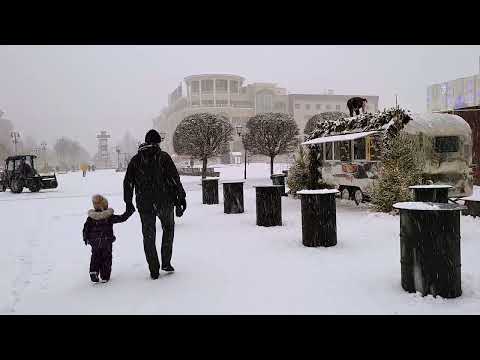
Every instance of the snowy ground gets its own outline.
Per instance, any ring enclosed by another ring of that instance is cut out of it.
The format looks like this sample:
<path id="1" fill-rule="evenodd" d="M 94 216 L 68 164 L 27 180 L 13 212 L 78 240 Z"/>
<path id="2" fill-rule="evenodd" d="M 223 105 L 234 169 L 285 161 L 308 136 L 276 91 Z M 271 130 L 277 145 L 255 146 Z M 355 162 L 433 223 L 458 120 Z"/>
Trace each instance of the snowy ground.
<path id="1" fill-rule="evenodd" d="M 245 214 L 223 215 L 223 204 L 206 206 L 201 204 L 201 190 L 199 177 L 182 177 L 187 193 L 188 208 L 184 217 L 177 219 L 173 263 L 177 271 L 169 276 L 163 273 L 158 281 L 150 280 L 143 252 L 140 222 L 137 212 L 128 222 L 116 225 L 112 279 L 108 284 L 91 284 L 88 275 L 90 248 L 83 244 L 81 232 L 92 193 L 104 193 L 117 213 L 123 212 L 122 189 L 123 174 L 112 171 L 98 171 L 83 178 L 79 172 L 59 176 L 59 189 L 34 194 L 26 192 L 22 194 L 0 193 L 1 240 L 0 265 L 0 314 L 463 314 L 480 313 L 480 219 L 462 216 L 462 297 L 455 299 L 424 297 L 404 292 L 400 285 L 399 217 L 371 212 L 366 208 L 343 201 L 337 201 L 338 246 L 330 248 L 306 248 L 301 245 L 300 201 L 289 198 L 282 198 L 284 227 L 263 228 L 255 226 L 255 192 L 251 185 L 271 182 L 268 178 L 268 165 L 252 164 L 247 171 L 249 179 L 245 186 Z M 234 179 L 243 177 L 243 166 L 219 167 L 222 178 Z M 157 238 L 160 244 L 161 231 L 159 227 Z"/>

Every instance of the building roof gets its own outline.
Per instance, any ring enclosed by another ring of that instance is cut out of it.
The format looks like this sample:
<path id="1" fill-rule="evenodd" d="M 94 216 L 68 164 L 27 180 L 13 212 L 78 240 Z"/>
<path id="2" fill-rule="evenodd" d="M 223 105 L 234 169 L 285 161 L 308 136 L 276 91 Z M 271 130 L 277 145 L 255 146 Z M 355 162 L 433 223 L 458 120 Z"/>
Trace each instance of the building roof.
<path id="1" fill-rule="evenodd" d="M 246 79 L 243 77 L 238 75 L 230 74 L 198 74 L 194 75 L 191 75 L 184 78 L 184 81 L 187 82 L 194 80 L 208 78 L 232 78 L 238 80 L 243 81 Z"/>

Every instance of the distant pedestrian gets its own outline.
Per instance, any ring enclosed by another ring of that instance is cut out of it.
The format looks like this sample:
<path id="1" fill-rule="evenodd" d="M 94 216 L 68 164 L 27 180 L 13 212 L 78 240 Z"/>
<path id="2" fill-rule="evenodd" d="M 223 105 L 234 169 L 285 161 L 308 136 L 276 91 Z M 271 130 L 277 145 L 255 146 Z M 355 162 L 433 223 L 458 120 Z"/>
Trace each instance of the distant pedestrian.
<path id="1" fill-rule="evenodd" d="M 94 209 L 88 211 L 88 216 L 83 229 L 83 239 L 86 245 L 91 245 L 92 251 L 90 265 L 90 278 L 92 282 L 99 282 L 99 275 L 103 282 L 109 281 L 111 273 L 112 261 L 112 245 L 116 238 L 113 232 L 113 224 L 125 222 L 133 213 L 135 209 L 129 208 L 121 215 L 114 215 L 114 210 L 108 207 L 108 200 L 101 195 L 93 195 L 92 200 Z"/>

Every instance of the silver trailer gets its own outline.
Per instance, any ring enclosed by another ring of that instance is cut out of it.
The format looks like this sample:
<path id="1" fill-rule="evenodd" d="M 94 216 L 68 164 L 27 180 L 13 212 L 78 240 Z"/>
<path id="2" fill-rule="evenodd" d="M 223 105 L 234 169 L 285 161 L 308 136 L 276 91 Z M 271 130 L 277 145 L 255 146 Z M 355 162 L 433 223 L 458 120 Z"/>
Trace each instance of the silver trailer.
<path id="1" fill-rule="evenodd" d="M 424 154 L 423 168 L 424 178 L 435 184 L 445 184 L 454 186 L 449 190 L 449 198 L 458 198 L 471 195 L 473 191 L 473 176 L 471 168 L 472 158 L 472 132 L 468 123 L 459 116 L 447 114 L 431 113 L 427 114 L 410 114 L 410 119 L 399 131 L 418 137 L 421 150 Z M 369 198 L 372 187 L 377 180 L 381 164 L 378 144 L 394 123 L 396 119 L 392 120 L 378 127 L 366 126 L 360 127 L 350 126 L 350 130 L 335 133 L 331 131 L 303 143 L 308 146 L 318 145 L 324 165 L 319 169 L 324 180 L 335 185 L 341 193 L 342 198 L 355 200 L 357 204 Z M 362 115 L 358 117 L 340 119 L 334 126 L 342 123 L 351 124 L 361 120 Z M 370 114 L 369 121 L 374 123 L 376 114 Z"/>

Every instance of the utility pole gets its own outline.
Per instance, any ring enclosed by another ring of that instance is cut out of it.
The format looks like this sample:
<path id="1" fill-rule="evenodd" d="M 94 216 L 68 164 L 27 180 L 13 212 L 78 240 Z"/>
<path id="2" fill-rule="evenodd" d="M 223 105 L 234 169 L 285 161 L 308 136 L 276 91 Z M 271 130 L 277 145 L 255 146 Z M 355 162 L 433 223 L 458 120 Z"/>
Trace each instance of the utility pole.
<path id="1" fill-rule="evenodd" d="M 17 143 L 19 142 L 20 134 L 19 132 L 13 131 L 12 131 L 10 135 L 11 135 L 12 139 L 12 141 L 14 144 L 15 151 L 15 155 L 17 155 Z"/>

